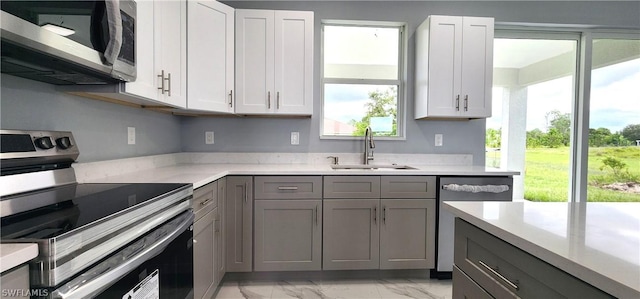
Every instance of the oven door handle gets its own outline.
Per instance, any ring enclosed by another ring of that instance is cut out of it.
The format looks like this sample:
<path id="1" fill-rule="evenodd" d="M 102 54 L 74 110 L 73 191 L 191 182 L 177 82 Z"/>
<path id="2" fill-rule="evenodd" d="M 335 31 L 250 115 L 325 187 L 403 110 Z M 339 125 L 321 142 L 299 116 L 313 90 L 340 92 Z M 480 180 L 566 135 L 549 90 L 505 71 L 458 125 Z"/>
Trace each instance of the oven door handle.
<path id="1" fill-rule="evenodd" d="M 133 270 L 145 262 L 159 254 L 167 248 L 169 244 L 185 231 L 192 228 L 194 216 L 191 210 L 189 210 L 168 223 L 153 231 L 146 235 L 141 239 L 121 250 L 116 254 L 55 290 L 51 294 L 53 298 L 84 298 L 93 297 L 103 291 Z"/>

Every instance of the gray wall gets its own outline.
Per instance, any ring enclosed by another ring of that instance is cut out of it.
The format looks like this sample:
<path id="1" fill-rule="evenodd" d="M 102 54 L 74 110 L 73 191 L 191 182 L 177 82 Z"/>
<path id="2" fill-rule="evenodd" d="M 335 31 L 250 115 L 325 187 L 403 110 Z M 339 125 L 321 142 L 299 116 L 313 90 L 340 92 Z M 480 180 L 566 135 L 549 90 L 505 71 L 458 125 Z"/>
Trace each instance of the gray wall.
<path id="1" fill-rule="evenodd" d="M 180 119 L 175 116 L 88 99 L 57 92 L 54 85 L 47 84 L 2 74 L 1 81 L 1 105 L 0 128 L 5 129 L 49 130 L 72 131 L 80 150 L 79 162 L 87 162 L 176 152 L 180 152 Z M 136 128 L 136 145 L 127 145 L 127 130 L 130 126 Z"/>
<path id="2" fill-rule="evenodd" d="M 185 118 L 182 123 L 183 151 L 290 152 L 362 152 L 362 142 L 353 140 L 328 140 L 319 138 L 321 99 L 320 48 L 320 23 L 322 19 L 397 21 L 408 22 L 408 47 L 406 141 L 377 141 L 376 151 L 387 153 L 441 153 L 472 154 L 475 165 L 485 165 L 484 152 L 485 120 L 463 121 L 413 120 L 413 87 L 415 52 L 414 30 L 428 15 L 435 14 L 481 16 L 493 17 L 500 22 L 575 24 L 587 24 L 608 27 L 627 27 L 640 28 L 640 2 L 543 2 L 505 1 L 501 2 L 473 1 L 464 2 L 450 1 L 425 2 L 421 1 L 222 1 L 231 6 L 237 8 L 306 10 L 315 11 L 314 116 L 310 119 L 207 118 Z M 215 145 L 204 145 L 204 133 L 207 129 L 215 132 Z M 292 146 L 289 141 L 291 131 L 300 131 L 300 146 Z M 434 147 L 433 143 L 435 133 L 444 133 L 444 147 Z"/>

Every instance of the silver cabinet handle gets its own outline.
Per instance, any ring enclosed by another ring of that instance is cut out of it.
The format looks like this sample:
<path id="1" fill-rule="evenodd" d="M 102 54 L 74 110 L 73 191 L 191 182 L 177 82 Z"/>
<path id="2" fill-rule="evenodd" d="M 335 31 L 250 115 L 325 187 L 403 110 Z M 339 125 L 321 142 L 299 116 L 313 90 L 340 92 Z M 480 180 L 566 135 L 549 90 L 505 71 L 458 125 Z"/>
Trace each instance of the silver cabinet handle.
<path id="1" fill-rule="evenodd" d="M 167 79 L 168 83 L 168 89 L 166 91 L 168 92 L 168 96 L 171 96 L 171 73 L 168 73 L 166 81 Z"/>
<path id="2" fill-rule="evenodd" d="M 247 203 L 248 201 L 248 194 L 249 190 L 248 183 L 247 181 L 245 184 L 245 191 L 244 202 Z"/>
<path id="3" fill-rule="evenodd" d="M 230 95 L 229 105 L 232 109 L 233 107 L 233 90 L 230 90 L 229 97 Z"/>
<path id="4" fill-rule="evenodd" d="M 456 111 L 459 111 L 459 105 L 460 99 L 460 95 L 457 95 L 456 98 Z"/>
<path id="5" fill-rule="evenodd" d="M 377 224 L 377 206 L 374 206 L 374 211 L 373 216 L 374 224 Z"/>
<path id="6" fill-rule="evenodd" d="M 464 111 L 468 111 L 468 95 L 465 95 L 464 102 Z"/>
<path id="7" fill-rule="evenodd" d="M 484 267 L 488 270 L 493 274 L 505 282 L 510 286 L 516 290 L 520 289 L 519 288 L 517 284 L 520 282 L 518 281 L 517 281 L 514 283 L 512 282 L 508 279 L 482 261 L 481 260 L 477 261 Z"/>
<path id="8" fill-rule="evenodd" d="M 218 219 L 214 220 L 214 232 L 218 233 L 219 231 L 220 233 L 220 221 L 221 220 Z"/>
<path id="9" fill-rule="evenodd" d="M 270 90 L 268 93 L 268 109 L 272 108 L 271 107 L 271 101 L 270 101 L 271 99 L 270 94 Z"/>
<path id="10" fill-rule="evenodd" d="M 298 187 L 296 186 L 280 186 L 279 185 L 278 190 L 298 190 Z"/>
<path id="11" fill-rule="evenodd" d="M 318 207 L 316 204 L 315 211 L 315 221 L 317 227 L 318 224 L 318 220 L 319 222 L 318 217 L 319 219 L 318 212 Z"/>
<path id="12" fill-rule="evenodd" d="M 164 94 L 165 92 L 165 85 L 164 70 L 161 70 L 161 74 L 156 76 L 161 79 L 161 86 L 157 88 L 162 92 L 160 93 Z"/>
<path id="13" fill-rule="evenodd" d="M 277 92 L 276 107 L 276 109 L 279 109 L 280 107 L 280 92 Z"/>
<path id="14" fill-rule="evenodd" d="M 201 206 L 204 206 L 213 200 L 213 198 L 210 198 L 200 203 Z"/>

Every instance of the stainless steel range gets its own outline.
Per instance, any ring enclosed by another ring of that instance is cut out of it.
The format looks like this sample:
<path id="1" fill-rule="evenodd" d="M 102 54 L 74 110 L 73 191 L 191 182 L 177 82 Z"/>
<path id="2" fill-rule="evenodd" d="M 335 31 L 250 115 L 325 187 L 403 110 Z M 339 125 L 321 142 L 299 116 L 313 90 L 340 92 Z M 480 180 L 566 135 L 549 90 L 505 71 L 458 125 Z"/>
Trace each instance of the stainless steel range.
<path id="1" fill-rule="evenodd" d="M 71 166 L 80 153 L 71 132 L 0 130 L 0 170 L 0 195 L 1 243 L 38 243 L 39 256 L 29 264 L 31 288 L 41 289 L 38 293 L 53 298 L 85 298 L 90 297 L 123 298 L 140 296 L 170 298 L 193 298 L 193 265 L 192 232 L 193 216 L 191 205 L 193 190 L 191 184 L 78 184 Z"/>

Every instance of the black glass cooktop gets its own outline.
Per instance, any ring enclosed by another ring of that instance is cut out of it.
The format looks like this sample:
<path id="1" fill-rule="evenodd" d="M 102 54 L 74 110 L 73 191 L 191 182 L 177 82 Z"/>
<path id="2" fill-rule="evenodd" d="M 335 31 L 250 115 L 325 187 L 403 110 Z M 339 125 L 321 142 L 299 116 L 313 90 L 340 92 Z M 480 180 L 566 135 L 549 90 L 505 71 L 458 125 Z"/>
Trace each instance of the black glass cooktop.
<path id="1" fill-rule="evenodd" d="M 17 205 L 36 202 L 43 203 L 42 207 L 2 218 L 0 223 L 1 229 L 0 233 L 2 240 L 33 239 L 43 239 L 52 238 L 81 227 L 128 208 L 190 185 L 188 184 L 157 183 L 106 184 L 75 184 L 35 191 L 18 195 L 3 197 L 1 201 L 10 200 L 12 206 Z"/>

